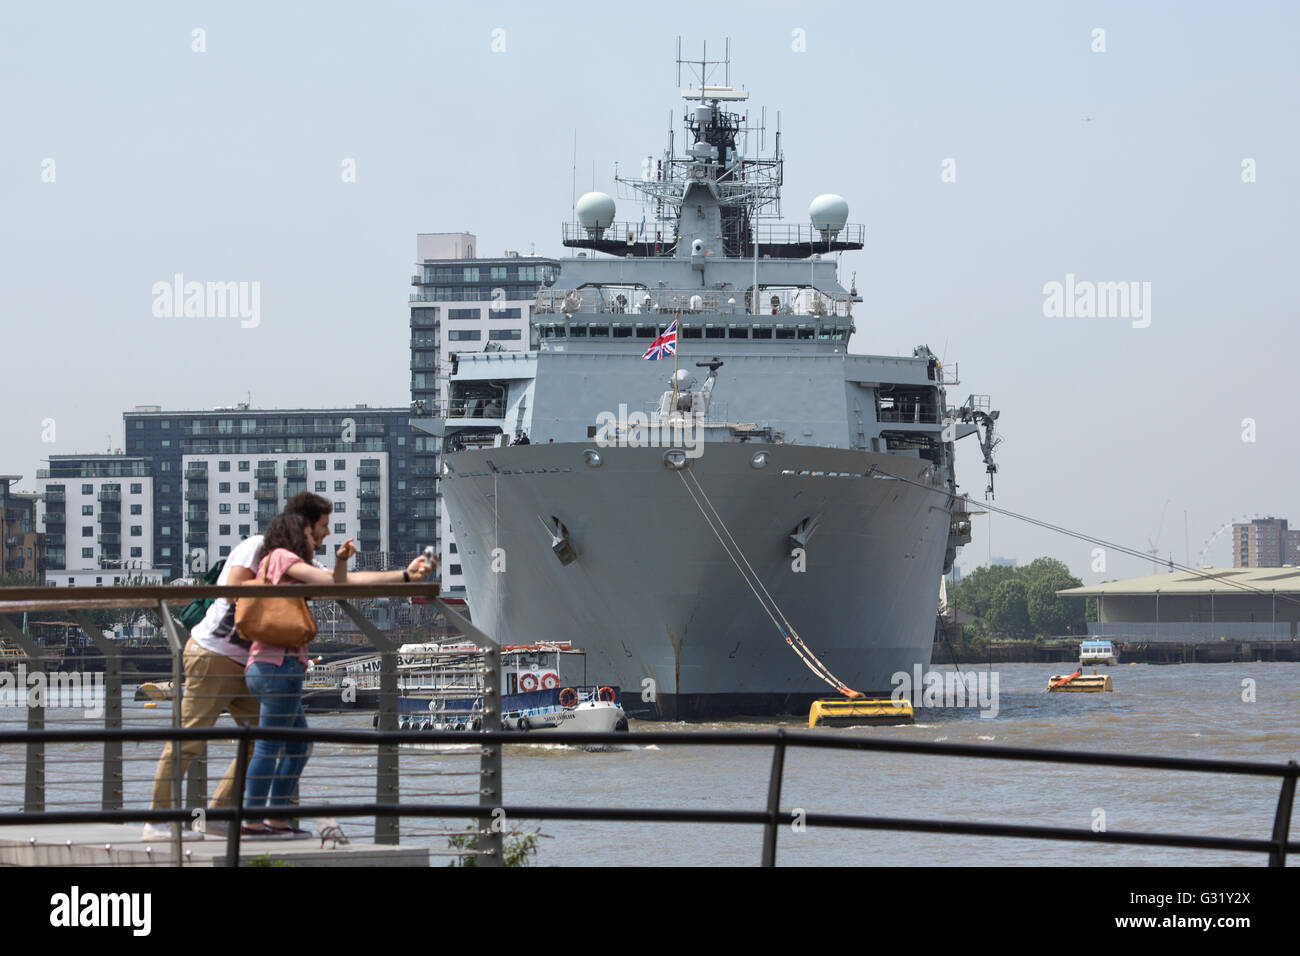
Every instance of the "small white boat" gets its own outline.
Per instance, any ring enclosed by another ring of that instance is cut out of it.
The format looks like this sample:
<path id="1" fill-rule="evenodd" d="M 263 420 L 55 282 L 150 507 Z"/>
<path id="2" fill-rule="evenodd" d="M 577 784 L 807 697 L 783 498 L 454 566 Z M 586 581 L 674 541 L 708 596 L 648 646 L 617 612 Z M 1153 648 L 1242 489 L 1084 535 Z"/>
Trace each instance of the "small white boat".
<path id="1" fill-rule="evenodd" d="M 587 683 L 585 653 L 566 642 L 503 646 L 501 650 L 500 725 L 503 730 L 609 732 L 629 729 L 618 686 Z M 399 650 L 399 729 L 477 730 L 483 727 L 483 701 L 478 662 L 481 653 L 473 644 L 407 644 Z"/>
<path id="2" fill-rule="evenodd" d="M 1080 665 L 1096 664 L 1115 665 L 1119 664 L 1119 656 L 1110 640 L 1084 640 L 1080 646 Z"/>

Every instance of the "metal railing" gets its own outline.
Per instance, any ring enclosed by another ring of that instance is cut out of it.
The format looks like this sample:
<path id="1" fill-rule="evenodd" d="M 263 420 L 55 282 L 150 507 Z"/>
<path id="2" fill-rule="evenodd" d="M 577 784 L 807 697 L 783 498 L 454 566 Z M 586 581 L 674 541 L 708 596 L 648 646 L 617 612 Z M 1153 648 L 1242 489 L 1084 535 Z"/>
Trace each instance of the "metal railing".
<path id="1" fill-rule="evenodd" d="M 240 862 L 242 821 L 251 814 L 242 803 L 253 740 L 304 741 L 375 748 L 374 799 L 298 804 L 294 817 L 374 818 L 377 845 L 398 845 L 400 819 L 474 819 L 472 853 L 483 866 L 502 863 L 502 838 L 496 816 L 518 819 L 730 824 L 762 826 L 761 864 L 775 866 L 780 829 L 797 820 L 807 827 L 981 836 L 1226 851 L 1265 855 L 1270 866 L 1283 866 L 1300 843 L 1289 838 L 1299 764 L 1183 758 L 863 737 L 826 732 L 719 732 L 549 733 L 546 744 L 759 747 L 773 750 L 763 804 L 748 809 L 510 804 L 503 801 L 502 746 L 538 743 L 535 733 L 499 730 L 500 704 L 492 692 L 483 695 L 482 731 L 398 730 L 398 645 L 357 611 L 351 601 L 383 597 L 437 599 L 437 586 L 425 584 L 392 585 L 184 586 L 46 589 L 0 588 L 0 631 L 15 641 L 35 667 L 68 660 L 62 647 L 43 647 L 13 624 L 8 614 L 58 609 L 78 620 L 104 659 L 105 706 L 103 729 L 54 729 L 46 727 L 42 708 L 28 707 L 27 730 L 0 730 L 0 747 L 21 746 L 26 754 L 23 810 L 0 810 L 0 827 L 17 824 L 188 822 L 194 814 L 190 809 L 136 809 L 125 807 L 123 745 L 130 742 L 235 741 L 236 767 L 233 806 L 206 810 L 208 820 L 229 822 L 224 854 L 229 865 Z M 782 806 L 786 754 L 792 749 L 855 751 L 1275 778 L 1280 784 L 1269 838 L 1102 829 L 806 811 Z M 168 606 L 218 596 L 302 597 L 333 602 L 368 636 L 379 656 L 376 731 L 242 727 L 180 727 L 182 631 L 173 619 Z M 84 612 L 107 607 L 153 608 L 162 618 L 178 695 L 170 728 L 130 728 L 122 726 L 123 647 L 90 627 Z M 99 809 L 48 809 L 45 792 L 47 744 L 102 744 Z M 428 795 L 470 799 L 403 801 L 399 792 L 399 746 L 475 744 L 459 756 L 477 760 L 478 770 L 437 771 L 447 776 L 476 778 L 471 789 L 440 790 Z M 495 642 L 439 599 L 445 622 L 478 648 L 484 688 L 500 688 L 501 658 Z M 173 794 L 181 793 L 180 761 L 174 761 Z M 177 829 L 177 862 L 183 861 Z"/>

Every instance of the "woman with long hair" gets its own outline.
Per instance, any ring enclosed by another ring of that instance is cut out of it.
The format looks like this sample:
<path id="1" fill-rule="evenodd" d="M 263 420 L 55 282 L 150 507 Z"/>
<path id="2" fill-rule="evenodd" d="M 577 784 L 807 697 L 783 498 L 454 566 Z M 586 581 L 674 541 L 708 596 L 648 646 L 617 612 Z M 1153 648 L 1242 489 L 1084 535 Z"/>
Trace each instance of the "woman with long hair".
<path id="1" fill-rule="evenodd" d="M 317 540 L 315 527 L 299 514 L 283 513 L 272 520 L 266 529 L 259 572 L 268 584 L 392 583 L 419 580 L 431 573 L 432 565 L 422 556 L 416 558 L 405 571 L 347 573 L 347 561 L 356 550 L 351 538 L 338 549 L 333 573 L 313 565 L 313 555 L 324 539 Z M 258 739 L 248 766 L 244 808 L 254 812 L 265 809 L 267 816 L 263 822 L 245 824 L 241 831 L 248 835 L 295 835 L 304 834 L 276 812 L 288 806 L 307 759 L 308 745 L 306 741 L 281 742 Z M 258 699 L 260 712 L 259 727 L 307 727 L 302 700 L 303 680 L 308 661 L 305 647 L 290 648 L 254 641 L 251 646 L 245 673 L 249 692 Z"/>

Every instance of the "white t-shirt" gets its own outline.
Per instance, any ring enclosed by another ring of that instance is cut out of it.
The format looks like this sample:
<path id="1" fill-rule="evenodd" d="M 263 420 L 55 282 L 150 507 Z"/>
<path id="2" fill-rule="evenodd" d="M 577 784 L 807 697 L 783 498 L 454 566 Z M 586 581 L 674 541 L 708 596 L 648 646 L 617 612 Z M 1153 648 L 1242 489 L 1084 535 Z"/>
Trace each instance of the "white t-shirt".
<path id="1" fill-rule="evenodd" d="M 234 626 L 235 611 L 234 604 L 224 598 L 217 598 L 209 607 L 203 620 L 192 629 L 191 637 L 205 649 L 231 658 L 242 665 L 247 662 L 250 643 L 240 638 Z M 217 581 L 217 585 L 227 585 L 232 567 L 244 567 L 256 574 L 263 540 L 263 535 L 252 535 L 236 546 L 228 556 Z"/>

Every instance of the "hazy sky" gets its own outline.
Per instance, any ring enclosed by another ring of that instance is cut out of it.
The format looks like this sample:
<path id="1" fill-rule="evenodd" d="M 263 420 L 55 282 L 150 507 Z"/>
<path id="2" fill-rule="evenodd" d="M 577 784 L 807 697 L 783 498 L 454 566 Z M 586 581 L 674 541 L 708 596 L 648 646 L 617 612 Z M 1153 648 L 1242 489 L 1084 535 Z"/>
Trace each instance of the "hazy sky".
<path id="1" fill-rule="evenodd" d="M 1216 526 L 1248 513 L 1300 517 L 1295 368 L 1299 57 L 1296 7 L 1270 4 L 734 4 L 223 4 L 6 4 L 0 16 L 0 302 L 5 412 L 0 421 L 0 472 L 23 473 L 30 489 L 42 457 L 122 446 L 122 411 L 140 403 L 195 409 L 252 399 L 255 406 L 405 405 L 409 399 L 408 300 L 417 232 L 473 230 L 485 255 L 512 249 L 556 255 L 571 202 L 573 130 L 578 129 L 578 189 L 612 189 L 613 162 L 630 171 L 664 146 L 670 111 L 680 114 L 673 61 L 678 34 L 690 52 L 732 37 L 732 78 L 784 124 L 786 220 L 805 223 L 813 195 L 838 191 L 867 229 L 867 249 L 842 258 L 862 294 L 853 351 L 891 354 L 926 342 L 962 373 L 949 399 L 988 392 L 1002 412 L 997 504 L 1144 549 L 1169 501 L 1159 549 L 1185 559 L 1185 520 L 1192 561 Z M 1150 572 L 1150 563 L 1111 555 L 1105 574 L 1091 572 L 1091 546 L 1001 517 L 979 519 L 963 567 L 994 556 L 1058 555 L 1087 582 Z M 178 273 L 191 280 L 260 282 L 260 325 L 241 329 L 239 319 L 155 318 L 153 285 Z M 1091 281 L 1151 283 L 1149 320 L 1044 316 L 1044 284 Z M 977 446 L 964 441 L 958 481 L 979 495 L 985 486 Z M 56 441 L 42 442 L 43 420 L 54 419 Z M 1255 442 L 1242 441 L 1245 418 L 1255 420 Z M 1211 556 L 1230 564 L 1226 535 Z M 1253 160 L 1255 182 L 1243 182 L 1243 160 Z"/>

